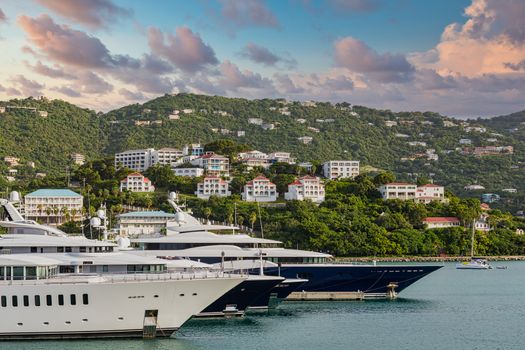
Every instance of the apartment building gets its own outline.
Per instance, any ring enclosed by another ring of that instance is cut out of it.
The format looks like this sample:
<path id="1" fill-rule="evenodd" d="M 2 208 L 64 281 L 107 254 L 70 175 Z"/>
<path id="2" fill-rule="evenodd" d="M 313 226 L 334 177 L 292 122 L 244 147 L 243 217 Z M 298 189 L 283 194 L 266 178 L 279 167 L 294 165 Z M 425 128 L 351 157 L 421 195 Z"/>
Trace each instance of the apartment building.
<path id="1" fill-rule="evenodd" d="M 154 165 L 154 164 L 169 165 L 177 164 L 179 159 L 183 156 L 183 151 L 175 148 L 162 148 L 151 153 L 152 159 L 151 164 Z"/>
<path id="2" fill-rule="evenodd" d="M 425 203 L 425 204 L 429 203 L 433 201 L 445 201 L 445 191 L 444 186 L 441 186 L 433 184 L 427 184 L 417 187 L 416 194 L 416 201 L 420 203 Z"/>
<path id="3" fill-rule="evenodd" d="M 412 200 L 416 200 L 417 185 L 408 183 L 398 182 L 394 182 L 392 183 L 388 183 L 380 186 L 378 189 L 382 196 L 386 200 L 391 199 Z"/>
<path id="4" fill-rule="evenodd" d="M 208 175 L 223 176 L 229 176 L 229 161 L 228 157 L 216 154 L 212 152 L 209 152 L 197 158 L 190 161 L 191 164 L 198 166 L 204 169 Z"/>
<path id="5" fill-rule="evenodd" d="M 70 158 L 73 163 L 73 164 L 80 165 L 84 165 L 85 163 L 85 156 L 82 154 L 78 153 L 74 153 L 70 155 Z"/>
<path id="6" fill-rule="evenodd" d="M 204 175 L 204 169 L 200 168 L 172 168 L 172 170 L 176 176 L 199 177 Z"/>
<path id="7" fill-rule="evenodd" d="M 122 166 L 131 169 L 135 171 L 142 172 L 146 170 L 153 165 L 153 154 L 155 150 L 152 148 L 147 149 L 129 150 L 119 153 L 115 154 L 115 167 Z"/>
<path id="8" fill-rule="evenodd" d="M 359 175 L 360 169 L 360 162 L 358 161 L 336 160 L 333 160 L 323 163 L 323 173 L 324 177 L 329 179 L 348 178 L 353 178 Z"/>
<path id="9" fill-rule="evenodd" d="M 39 189 L 24 196 L 24 211 L 26 219 L 40 222 L 51 225 L 58 225 L 63 223 L 68 220 L 74 221 L 78 221 L 82 219 L 83 196 L 68 189 Z"/>

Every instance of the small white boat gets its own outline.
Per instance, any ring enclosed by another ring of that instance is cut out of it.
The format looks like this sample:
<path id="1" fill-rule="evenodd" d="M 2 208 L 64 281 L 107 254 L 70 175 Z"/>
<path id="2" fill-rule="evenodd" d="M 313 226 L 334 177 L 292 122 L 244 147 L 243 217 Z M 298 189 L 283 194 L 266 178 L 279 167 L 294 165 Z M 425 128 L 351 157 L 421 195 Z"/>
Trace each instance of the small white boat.
<path id="1" fill-rule="evenodd" d="M 456 264 L 456 269 L 481 269 L 483 270 L 492 269 L 492 267 L 488 262 L 486 259 L 474 258 L 473 258 L 469 261 L 463 262 Z"/>

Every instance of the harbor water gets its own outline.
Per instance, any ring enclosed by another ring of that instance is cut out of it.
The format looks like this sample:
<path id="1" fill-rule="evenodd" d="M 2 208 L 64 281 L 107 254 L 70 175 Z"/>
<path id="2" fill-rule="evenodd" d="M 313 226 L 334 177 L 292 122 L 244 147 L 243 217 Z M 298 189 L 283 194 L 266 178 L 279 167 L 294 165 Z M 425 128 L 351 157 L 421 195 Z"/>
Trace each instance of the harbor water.
<path id="1" fill-rule="evenodd" d="M 254 314 L 238 319 L 223 319 L 191 320 L 177 334 L 175 338 L 148 341 L 140 340 L 33 341 L 0 343 L 0 350 L 71 350 L 140 350 L 274 349 L 294 350 L 323 349 L 365 350 L 378 349 L 525 349 L 525 262 L 492 263 L 494 265 L 507 265 L 508 269 L 496 269 L 483 271 L 467 270 L 456 270 L 454 264 L 446 263 L 444 267 L 408 288 L 394 301 L 385 300 L 345 302 L 286 302 L 276 310 L 266 313 Z"/>

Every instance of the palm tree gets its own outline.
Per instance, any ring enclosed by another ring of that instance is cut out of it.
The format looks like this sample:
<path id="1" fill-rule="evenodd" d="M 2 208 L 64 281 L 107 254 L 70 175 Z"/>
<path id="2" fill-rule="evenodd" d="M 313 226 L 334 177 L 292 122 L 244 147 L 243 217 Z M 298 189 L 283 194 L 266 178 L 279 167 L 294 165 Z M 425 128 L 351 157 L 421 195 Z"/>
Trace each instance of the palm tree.
<path id="1" fill-rule="evenodd" d="M 54 210 L 50 207 L 46 207 L 45 210 L 47 217 L 47 224 L 49 224 L 50 216 L 53 211 Z"/>
<path id="2" fill-rule="evenodd" d="M 207 223 L 208 221 L 209 223 L 209 217 L 211 216 L 212 212 L 211 208 L 207 207 L 206 206 L 203 210 L 203 214 L 205 215 Z"/>
<path id="3" fill-rule="evenodd" d="M 62 215 L 63 217 L 64 215 L 65 221 L 66 222 L 68 222 L 70 219 L 70 212 L 68 208 L 66 207 L 62 207 L 60 210 L 60 211 Z"/>
<path id="4" fill-rule="evenodd" d="M 60 211 L 59 207 L 53 207 L 52 209 L 53 213 L 56 218 L 54 219 L 56 220 L 55 223 L 58 223 L 58 217 L 59 219 L 58 215 Z"/>
<path id="5" fill-rule="evenodd" d="M 254 229 L 254 225 L 257 219 L 257 214 L 254 212 L 253 211 L 250 215 L 249 220 L 251 224 L 251 228 L 253 232 Z"/>

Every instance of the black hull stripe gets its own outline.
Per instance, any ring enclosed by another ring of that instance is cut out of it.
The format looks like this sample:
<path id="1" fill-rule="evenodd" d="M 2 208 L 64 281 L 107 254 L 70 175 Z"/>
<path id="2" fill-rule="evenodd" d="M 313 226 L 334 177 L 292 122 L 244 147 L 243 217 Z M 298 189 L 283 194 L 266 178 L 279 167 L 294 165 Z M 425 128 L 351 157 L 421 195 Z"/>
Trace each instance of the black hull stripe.
<path id="1" fill-rule="evenodd" d="M 22 332 L 0 333 L 0 340 L 33 340 L 37 339 L 44 340 L 78 339 L 97 338 L 143 338 L 143 329 L 132 329 L 130 330 L 124 330 L 106 331 L 102 330 L 98 331 L 61 332 Z M 167 328 L 165 329 L 157 329 L 156 333 L 156 337 L 169 337 L 179 329 L 177 328 Z"/>

